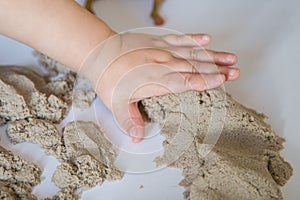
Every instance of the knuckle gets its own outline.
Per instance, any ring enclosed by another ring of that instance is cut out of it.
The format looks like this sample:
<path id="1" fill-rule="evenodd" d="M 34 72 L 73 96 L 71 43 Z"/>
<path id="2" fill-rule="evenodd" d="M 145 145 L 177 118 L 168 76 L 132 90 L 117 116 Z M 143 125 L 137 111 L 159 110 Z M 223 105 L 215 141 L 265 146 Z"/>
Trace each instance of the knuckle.
<path id="1" fill-rule="evenodd" d="M 197 64 L 200 65 L 196 62 L 191 62 L 191 71 L 193 74 L 197 74 L 201 72 L 198 71 L 199 66 L 198 68 Z"/>
<path id="2" fill-rule="evenodd" d="M 208 89 L 207 86 L 207 81 L 206 83 L 205 78 L 202 74 L 198 74 L 196 79 L 193 83 L 193 89 L 198 91 L 202 91 Z"/>
<path id="3" fill-rule="evenodd" d="M 198 74 L 200 73 L 199 68 L 200 70 L 200 63 L 196 61 L 191 60 L 187 60 L 185 61 L 187 64 L 188 69 L 187 69 L 190 73 L 194 74 Z"/>
<path id="4" fill-rule="evenodd" d="M 207 60 L 211 60 L 209 61 L 214 62 L 216 57 L 218 56 L 218 53 L 214 51 L 210 50 L 206 50 L 205 54 L 207 58 Z"/>
<path id="5" fill-rule="evenodd" d="M 183 84 L 186 89 L 191 89 L 193 84 L 193 74 L 186 74 L 184 78 L 184 84 Z"/>
<path id="6" fill-rule="evenodd" d="M 176 35 L 175 38 L 177 43 L 180 44 L 184 42 L 186 36 L 184 35 Z"/>
<path id="7" fill-rule="evenodd" d="M 197 58 L 198 52 L 195 48 L 192 48 L 189 53 L 189 55 L 190 59 L 195 60 Z"/>

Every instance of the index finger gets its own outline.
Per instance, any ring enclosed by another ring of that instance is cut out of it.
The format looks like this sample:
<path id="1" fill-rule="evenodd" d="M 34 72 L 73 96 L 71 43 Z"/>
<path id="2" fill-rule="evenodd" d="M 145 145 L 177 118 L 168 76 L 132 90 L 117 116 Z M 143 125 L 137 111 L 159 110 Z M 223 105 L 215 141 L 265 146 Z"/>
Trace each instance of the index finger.
<path id="1" fill-rule="evenodd" d="M 211 40 L 211 38 L 209 35 L 205 34 L 184 34 L 180 35 L 176 34 L 171 34 L 167 35 L 161 36 L 162 39 L 169 44 L 173 46 L 184 46 L 189 47 L 204 46 L 209 44 Z"/>

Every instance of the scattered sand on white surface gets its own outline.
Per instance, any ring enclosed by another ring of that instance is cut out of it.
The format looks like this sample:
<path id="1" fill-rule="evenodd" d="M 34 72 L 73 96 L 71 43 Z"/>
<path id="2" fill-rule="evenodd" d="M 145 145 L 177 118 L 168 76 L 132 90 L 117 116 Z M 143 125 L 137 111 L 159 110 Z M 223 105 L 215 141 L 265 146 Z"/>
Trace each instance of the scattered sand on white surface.
<path id="1" fill-rule="evenodd" d="M 3 83 L 1 88 L 2 94 L 6 95 L 6 98 L 1 98 L 0 111 L 0 117 L 3 122 L 11 120 L 18 120 L 26 118 L 30 116 L 37 118 L 46 119 L 58 123 L 62 121 L 65 117 L 69 109 L 69 105 L 61 99 L 46 88 L 47 84 L 45 79 L 43 76 L 36 73 L 29 68 L 12 66 L 1 66 L 0 79 Z M 15 116 L 16 114 L 9 115 L 10 110 L 7 110 L 15 106 L 17 108 L 12 111 L 14 113 L 22 113 Z M 19 101 L 15 103 L 15 99 L 19 99 Z M 11 90 L 15 90 L 12 93 Z M 4 101 L 5 103 L 1 102 Z"/>
<path id="2" fill-rule="evenodd" d="M 103 183 L 104 180 L 114 180 L 122 178 L 123 174 L 112 165 L 117 155 L 109 141 L 105 138 L 103 130 L 92 122 L 86 122 L 80 121 L 68 123 L 61 132 L 55 125 L 64 119 L 72 105 L 79 106 L 79 108 L 85 108 L 89 107 L 95 98 L 95 93 L 89 90 L 79 89 L 74 93 L 73 92 L 76 79 L 76 74 L 72 73 L 67 74 L 62 77 L 52 80 L 47 77 L 35 72 L 30 68 L 14 66 L 2 66 L 0 73 L 0 89 L 1 93 L 0 110 L 0 119 L 1 125 L 8 123 L 7 134 L 11 142 L 15 144 L 25 142 L 35 143 L 40 145 L 44 149 L 46 153 L 54 156 L 62 163 L 56 170 L 52 178 L 54 183 L 62 189 L 58 194 L 53 197 L 55 199 L 67 198 L 71 199 L 78 198 L 77 189 L 82 188 L 87 189 Z M 32 176 L 28 170 L 28 175 L 19 173 L 15 175 L 20 178 L 15 180 L 15 184 L 11 185 L 8 178 L 4 176 L 0 179 L 1 187 L 1 195 L 7 198 L 12 195 L 18 197 L 22 195 L 27 197 L 31 196 L 32 188 L 29 184 L 25 190 L 23 184 L 17 182 L 22 182 L 28 176 Z M 2 159 L 0 165 L 4 167 L 9 164 L 15 166 L 14 161 L 4 160 Z M 34 185 L 39 184 L 35 180 Z M 4 152 L 1 147 L 1 152 Z"/>
<path id="3" fill-rule="evenodd" d="M 185 197 L 193 200 L 222 199 L 282 199 L 282 195 L 279 187 L 285 184 L 292 174 L 292 167 L 278 154 L 283 147 L 284 139 L 275 134 L 269 125 L 264 122 L 264 115 L 258 113 L 241 105 L 229 96 L 218 90 L 213 90 L 205 92 L 188 92 L 177 95 L 170 95 L 146 99 L 142 101 L 144 111 L 153 122 L 161 123 L 162 133 L 166 138 L 164 143 L 165 151 L 164 155 L 155 161 L 159 164 L 169 164 L 174 167 L 183 169 L 184 178 L 180 185 L 186 188 Z M 43 62 L 50 67 L 53 73 L 66 72 L 67 74 L 60 78 L 51 80 L 47 77 L 39 75 L 28 68 L 7 66 L 0 69 L 0 121 L 1 125 L 8 123 L 7 134 L 13 143 L 29 142 L 39 144 L 47 154 L 54 155 L 61 163 L 52 177 L 53 182 L 62 189 L 53 199 L 75 199 L 80 198 L 76 193 L 79 188 L 87 189 L 100 184 L 105 180 L 114 180 L 122 178 L 123 174 L 112 165 L 118 153 L 107 140 L 101 127 L 91 122 L 78 121 L 69 123 L 60 132 L 54 124 L 63 121 L 72 104 L 72 96 L 77 75 L 69 71 L 64 71 L 63 67 L 54 63 L 50 59 Z M 212 147 L 204 144 L 208 129 L 213 133 L 218 133 L 218 128 L 224 121 L 224 126 L 214 147 L 207 156 L 204 150 Z M 84 108 L 90 106 L 95 96 L 94 92 L 84 91 L 77 91 L 78 100 L 77 104 Z M 5 195 L 9 198 L 20 194 L 13 191 L 11 187 L 6 187 L 10 179 L 0 178 L 0 184 L 5 186 L 1 194 Z M 17 185 L 22 178 L 26 178 L 27 174 L 16 173 L 19 179 L 14 179 Z M 27 189 L 22 195 L 30 195 L 31 189 Z M 38 184 L 39 179 L 33 179 L 31 185 Z M 14 155 L 1 149 L 5 154 L 14 158 Z M 41 172 L 32 165 L 31 170 Z M 15 166 L 11 160 L 6 165 Z M 41 175 L 36 172 L 32 174 L 35 177 Z M 0 166 L 6 163 L 1 161 Z"/>

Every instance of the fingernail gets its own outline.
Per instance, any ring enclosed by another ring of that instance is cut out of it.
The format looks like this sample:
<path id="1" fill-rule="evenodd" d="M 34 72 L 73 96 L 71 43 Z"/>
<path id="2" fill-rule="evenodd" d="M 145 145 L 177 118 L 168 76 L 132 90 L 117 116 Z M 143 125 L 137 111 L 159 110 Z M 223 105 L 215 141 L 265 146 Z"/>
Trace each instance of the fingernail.
<path id="1" fill-rule="evenodd" d="M 230 80 L 237 80 L 235 79 L 239 78 L 239 74 L 240 70 L 238 69 L 232 69 L 229 71 L 228 78 Z"/>
<path id="2" fill-rule="evenodd" d="M 132 138 L 132 142 L 137 143 L 141 141 L 141 139 L 139 138 Z"/>
<path id="3" fill-rule="evenodd" d="M 229 77 L 232 78 L 235 76 L 236 72 L 235 70 L 230 70 L 229 73 Z"/>
<path id="4" fill-rule="evenodd" d="M 205 36 L 202 36 L 202 40 L 207 41 L 211 40 L 209 39 L 211 38 L 207 35 L 203 35 Z"/>
<path id="5" fill-rule="evenodd" d="M 201 44 L 204 42 L 208 42 L 210 39 L 211 38 L 207 35 L 203 35 L 205 36 L 197 37 L 196 36 L 196 41 Z"/>
<path id="6" fill-rule="evenodd" d="M 235 56 L 233 55 L 228 55 L 226 58 L 227 63 L 228 62 L 232 62 L 231 63 L 235 61 Z"/>

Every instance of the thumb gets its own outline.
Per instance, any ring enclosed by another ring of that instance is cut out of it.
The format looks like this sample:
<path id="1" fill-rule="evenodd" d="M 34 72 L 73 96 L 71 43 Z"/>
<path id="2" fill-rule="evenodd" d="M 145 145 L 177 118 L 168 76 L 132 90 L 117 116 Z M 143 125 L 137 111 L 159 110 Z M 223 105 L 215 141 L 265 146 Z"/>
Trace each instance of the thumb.
<path id="1" fill-rule="evenodd" d="M 144 122 L 137 105 L 137 101 L 133 103 L 127 104 L 127 106 L 125 106 L 117 112 L 114 112 L 115 116 L 119 123 L 122 127 L 128 134 L 128 135 L 132 137 L 132 141 L 136 143 L 140 142 L 144 136 Z"/>

